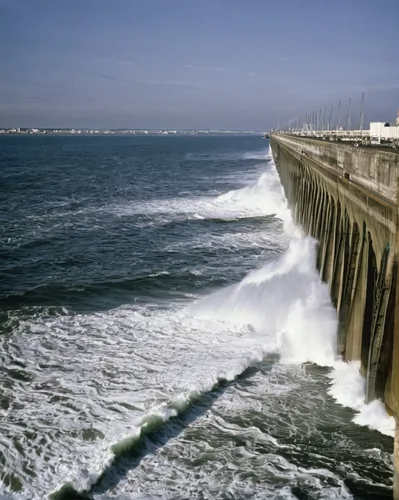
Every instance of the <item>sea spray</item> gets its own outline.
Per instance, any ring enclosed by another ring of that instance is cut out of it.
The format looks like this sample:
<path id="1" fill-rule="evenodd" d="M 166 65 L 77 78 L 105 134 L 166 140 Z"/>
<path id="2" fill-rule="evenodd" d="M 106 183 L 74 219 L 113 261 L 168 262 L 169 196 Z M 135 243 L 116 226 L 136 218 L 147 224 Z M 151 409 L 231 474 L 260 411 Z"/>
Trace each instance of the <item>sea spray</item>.
<path id="1" fill-rule="evenodd" d="M 202 299 L 188 307 L 188 313 L 194 316 L 246 325 L 254 330 L 269 351 L 279 350 L 282 362 L 305 362 L 309 361 L 330 366 L 335 363 L 336 315 L 330 301 L 326 285 L 322 283 L 314 265 L 316 241 L 310 238 L 292 240 L 288 249 L 281 257 L 252 272 L 239 283 L 219 291 Z"/>

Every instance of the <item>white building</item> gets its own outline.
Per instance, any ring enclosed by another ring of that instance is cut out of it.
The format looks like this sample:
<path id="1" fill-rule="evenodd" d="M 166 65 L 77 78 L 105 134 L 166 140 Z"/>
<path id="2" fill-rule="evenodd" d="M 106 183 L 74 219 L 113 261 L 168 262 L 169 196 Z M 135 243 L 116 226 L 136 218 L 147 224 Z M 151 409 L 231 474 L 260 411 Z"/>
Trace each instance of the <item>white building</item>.
<path id="1" fill-rule="evenodd" d="M 377 137 L 383 140 L 399 140 L 399 125 L 391 126 L 387 123 L 381 122 L 370 122 L 370 137 Z"/>

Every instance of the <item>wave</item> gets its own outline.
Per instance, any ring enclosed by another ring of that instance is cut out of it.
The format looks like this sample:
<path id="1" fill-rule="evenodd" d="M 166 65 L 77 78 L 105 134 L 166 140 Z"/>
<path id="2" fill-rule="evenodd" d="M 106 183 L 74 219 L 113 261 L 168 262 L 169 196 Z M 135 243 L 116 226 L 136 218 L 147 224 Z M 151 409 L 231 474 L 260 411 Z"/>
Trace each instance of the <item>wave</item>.
<path id="1" fill-rule="evenodd" d="M 275 348 L 280 354 L 282 363 L 299 363 L 312 362 L 321 366 L 328 366 L 332 368 L 330 374 L 331 386 L 328 392 L 338 403 L 356 410 L 353 422 L 390 436 L 394 436 L 395 424 L 394 418 L 389 416 L 381 400 L 365 404 L 365 378 L 361 375 L 359 362 L 345 363 L 337 353 L 336 343 L 337 321 L 336 312 L 331 303 L 327 285 L 322 282 L 315 266 L 317 242 L 311 238 L 301 238 L 296 240 L 292 240 L 288 249 L 280 258 L 251 273 L 240 282 L 202 299 L 188 307 L 191 313 L 208 319 L 231 320 L 236 324 L 249 325 L 270 340 L 269 350 Z"/>
<path id="2" fill-rule="evenodd" d="M 272 161 L 273 158 L 271 148 L 269 147 L 265 149 L 260 151 L 249 151 L 245 153 L 242 155 L 243 159 L 253 160 L 259 160 Z"/>
<path id="3" fill-rule="evenodd" d="M 330 302 L 327 286 L 322 284 L 314 265 L 316 242 L 309 238 L 293 240 L 288 250 L 278 259 L 251 273 L 239 283 L 218 291 L 195 302 L 183 309 L 173 321 L 186 331 L 200 328 L 195 345 L 195 362 L 190 354 L 191 362 L 184 358 L 180 360 L 180 380 L 189 381 L 190 388 L 173 396 L 159 406 L 148 411 L 134 430 L 127 436 L 112 445 L 106 466 L 137 444 L 142 437 L 183 412 L 204 393 L 215 389 L 220 383 L 233 380 L 251 366 L 262 361 L 267 354 L 274 353 L 279 355 L 281 363 L 294 363 L 313 362 L 326 366 L 334 366 L 335 359 L 336 314 Z M 101 469 L 97 474 L 90 472 L 91 484 L 82 485 L 82 479 L 75 481 L 74 487 L 79 484 L 81 490 L 98 481 L 102 473 Z M 187 380 L 189 366 L 194 378 Z M 202 369 L 198 364 L 200 357 Z"/>
<path id="4" fill-rule="evenodd" d="M 272 155 L 269 147 L 264 149 L 255 151 L 240 152 L 232 153 L 234 152 L 216 153 L 211 152 L 209 153 L 186 153 L 186 159 L 192 161 L 205 161 L 207 162 L 216 160 L 235 161 L 239 161 L 241 165 L 243 160 L 251 160 L 272 161 Z"/>
<path id="5" fill-rule="evenodd" d="M 230 206 L 241 209 L 242 213 L 249 211 L 252 213 L 265 214 L 275 214 L 283 217 L 287 215 L 288 211 L 280 184 L 275 171 L 271 169 L 261 175 L 256 184 L 238 189 L 230 191 L 217 197 L 214 202 L 216 206 L 224 207 L 225 206 Z"/>
<path id="6" fill-rule="evenodd" d="M 289 248 L 282 257 L 251 273 L 238 284 L 221 290 L 188 307 L 188 311 L 195 316 L 223 321 L 228 320 L 241 325 L 248 325 L 261 335 L 272 350 L 278 349 L 284 362 L 303 362 L 310 361 L 322 365 L 333 366 L 335 359 L 336 315 L 330 301 L 327 286 L 322 283 L 314 265 L 316 246 L 315 240 L 305 238 L 292 241 Z"/>
<path id="7" fill-rule="evenodd" d="M 255 183 L 214 196 L 185 196 L 169 199 L 161 199 L 137 202 L 131 205 L 127 204 L 107 207 L 106 210 L 110 211 L 119 216 L 131 216 L 135 215 L 154 216 L 164 216 L 163 222 L 169 221 L 174 218 L 195 219 L 224 219 L 228 220 L 258 216 L 274 215 L 284 220 L 288 219 L 290 215 L 277 172 L 273 163 L 269 163 L 265 170 Z"/>
<path id="8" fill-rule="evenodd" d="M 276 363 L 290 365 L 310 362 L 330 368 L 330 394 L 342 404 L 353 407 L 353 402 L 344 398 L 343 380 L 357 381 L 358 374 L 336 355 L 337 317 L 329 297 L 328 287 L 321 280 L 316 268 L 316 240 L 302 237 L 293 223 L 274 167 L 271 162 L 256 184 L 229 191 L 221 196 L 204 199 L 179 199 L 150 202 L 131 208 L 162 214 L 167 213 L 196 218 L 266 215 L 274 214 L 283 220 L 285 229 L 291 240 L 288 248 L 282 255 L 251 272 L 239 282 L 192 302 L 160 304 L 133 305 L 91 315 L 62 315 L 51 318 L 38 317 L 22 320 L 7 341 L 8 353 L 3 365 L 12 367 L 11 361 L 17 352 L 19 359 L 29 360 L 29 366 L 21 367 L 36 382 L 28 386 L 19 383 L 12 389 L 15 417 L 26 423 L 30 431 L 39 434 L 46 428 L 46 444 L 37 443 L 30 456 L 16 464 L 17 471 L 24 479 L 24 489 L 32 478 L 24 470 L 36 463 L 41 477 L 33 482 L 37 495 L 29 498 L 41 498 L 43 491 L 53 490 L 53 498 L 69 498 L 78 491 L 84 496 L 100 481 L 107 469 L 121 457 L 135 449 L 146 436 L 185 411 L 205 394 L 238 377 L 250 367 L 258 364 L 268 355 L 273 354 Z M 389 432 L 381 424 L 387 420 L 379 404 L 363 405 L 360 401 L 364 386 L 354 383 L 357 396 L 355 422 Z M 42 472 L 43 453 L 49 453 L 48 459 L 56 465 L 50 472 Z M 149 278 L 167 280 L 170 276 L 161 274 Z M 58 424 L 49 427 L 49 420 Z M 73 433 L 77 421 L 80 427 Z"/>
<path id="9" fill-rule="evenodd" d="M 130 435 L 114 444 L 110 447 L 108 457 L 102 461 L 102 468 L 95 472 L 91 471 L 90 476 L 83 485 L 80 480 L 79 486 L 74 482 L 70 482 L 63 484 L 61 488 L 53 492 L 49 497 L 53 500 L 68 500 L 78 495 L 79 499 L 84 500 L 93 490 L 96 486 L 100 484 L 113 468 L 118 469 L 118 464 L 124 457 L 128 457 L 132 458 L 136 453 L 140 453 L 142 444 L 145 438 L 160 430 L 164 425 L 174 418 L 182 415 L 205 394 L 216 391 L 244 374 L 252 366 L 256 366 L 264 357 L 266 353 L 260 353 L 247 358 L 243 363 L 240 372 L 235 375 L 231 372 L 216 377 L 207 384 L 202 386 L 200 390 L 193 389 L 185 393 L 180 394 L 159 408 L 155 408 L 146 414 L 141 420 L 140 424 L 134 429 Z"/>
<path id="10" fill-rule="evenodd" d="M 388 417 L 379 402 L 363 405 L 364 386 L 355 387 L 356 397 L 350 387 L 358 383 L 357 366 L 344 363 L 336 354 L 336 338 L 337 322 L 336 313 L 330 301 L 328 287 L 321 281 L 315 265 L 316 241 L 310 238 L 303 238 L 292 241 L 288 249 L 281 257 L 250 273 L 239 283 L 220 290 L 192 303 L 180 312 L 180 322 L 186 326 L 201 323 L 211 331 L 213 337 L 221 341 L 213 344 L 212 349 L 216 349 L 219 369 L 204 377 L 195 365 L 195 382 L 190 389 L 171 397 L 163 404 L 147 412 L 138 425 L 129 435 L 112 446 L 106 467 L 95 475 L 91 474 L 91 483 L 86 486 L 86 492 L 101 479 L 105 470 L 126 453 L 131 453 L 146 435 L 158 429 L 171 419 L 184 412 L 205 393 L 217 389 L 221 384 L 234 380 L 249 368 L 259 363 L 268 355 L 275 353 L 280 364 L 299 364 L 309 362 L 330 368 L 331 387 L 329 393 L 342 404 L 362 410 L 354 418 L 354 422 L 386 433 L 390 432 Z M 235 338 L 225 335 L 231 328 L 239 334 Z M 197 352 L 200 357 L 204 355 L 204 351 L 197 344 Z M 60 494 L 70 492 L 70 483 Z M 213 371 L 217 365 L 207 366 L 207 371 Z M 209 336 L 202 341 L 209 342 Z M 61 495 L 53 498 L 66 498 Z M 341 397 L 346 394 L 347 400 Z M 352 382 L 348 384 L 348 376 Z"/>

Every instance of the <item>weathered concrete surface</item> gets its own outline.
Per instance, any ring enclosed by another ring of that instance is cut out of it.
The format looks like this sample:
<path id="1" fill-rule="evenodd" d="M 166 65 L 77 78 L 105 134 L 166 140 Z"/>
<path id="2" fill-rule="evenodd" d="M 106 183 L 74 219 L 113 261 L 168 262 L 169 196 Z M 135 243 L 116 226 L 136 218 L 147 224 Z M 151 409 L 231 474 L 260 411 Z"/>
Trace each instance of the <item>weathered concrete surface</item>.
<path id="1" fill-rule="evenodd" d="M 301 137 L 279 134 L 271 136 L 272 151 L 284 190 L 295 220 L 309 234 L 319 240 L 317 262 L 322 279 L 329 284 L 332 301 L 337 310 L 339 321 L 337 349 L 348 360 L 360 360 L 362 372 L 366 378 L 366 402 L 381 396 L 389 410 L 399 423 L 399 292 L 399 277 L 397 271 L 399 240 L 398 222 L 399 218 L 398 201 L 399 155 L 390 152 L 359 148 L 344 144 L 327 142 Z M 399 430 L 397 425 L 394 456 L 395 470 L 394 498 L 399 500 Z"/>
<path id="2" fill-rule="evenodd" d="M 279 135 L 279 140 L 300 153 L 303 148 L 310 157 L 316 160 L 325 166 L 333 169 L 342 175 L 345 172 L 349 173 L 352 180 L 395 202 L 397 195 L 397 189 L 396 182 L 399 169 L 399 154 L 393 152 L 369 148 L 357 148 L 349 144 L 325 141 L 310 138 L 287 135 Z"/>

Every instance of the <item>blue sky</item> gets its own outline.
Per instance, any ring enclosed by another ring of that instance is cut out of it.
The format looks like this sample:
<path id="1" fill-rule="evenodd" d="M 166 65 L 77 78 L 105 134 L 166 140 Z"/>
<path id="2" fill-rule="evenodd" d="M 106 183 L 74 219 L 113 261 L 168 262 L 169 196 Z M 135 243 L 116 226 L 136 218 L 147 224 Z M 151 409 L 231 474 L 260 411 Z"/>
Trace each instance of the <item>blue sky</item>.
<path id="1" fill-rule="evenodd" d="M 346 106 L 350 94 L 353 99 L 352 122 L 358 122 L 361 88 L 365 89 L 366 111 L 364 120 L 394 120 L 399 104 L 399 0 L 234 0 L 0 0 L 0 126 L 176 128 L 224 128 L 265 130 L 300 114 L 320 108 L 342 99 Z"/>

